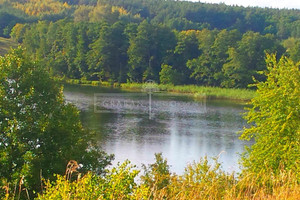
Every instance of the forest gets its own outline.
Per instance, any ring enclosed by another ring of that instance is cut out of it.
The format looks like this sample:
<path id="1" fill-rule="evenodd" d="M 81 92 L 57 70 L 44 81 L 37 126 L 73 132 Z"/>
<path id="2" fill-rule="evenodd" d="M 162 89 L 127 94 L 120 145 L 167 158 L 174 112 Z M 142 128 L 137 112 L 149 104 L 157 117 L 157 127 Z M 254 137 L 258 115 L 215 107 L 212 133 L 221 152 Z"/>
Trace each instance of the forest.
<path id="1" fill-rule="evenodd" d="M 285 10 L 262 8 L 247 8 L 222 4 L 209 4 L 180 1 L 172 1 L 152 0 L 148 1 L 136 0 L 62 1 L 47 0 L 29 1 L 3 0 L 0 5 L 1 20 L 0 25 L 2 37 L 10 37 L 23 45 L 32 56 L 43 61 L 45 66 L 55 76 L 71 79 L 87 80 L 114 83 L 140 83 L 150 79 L 163 84 L 183 85 L 190 84 L 231 88 L 244 88 L 253 82 L 253 77 L 258 80 L 264 80 L 265 76 L 258 74 L 265 69 L 265 53 L 276 53 L 279 59 L 282 55 L 291 57 L 296 63 L 300 58 L 299 46 L 300 42 L 300 10 Z"/>

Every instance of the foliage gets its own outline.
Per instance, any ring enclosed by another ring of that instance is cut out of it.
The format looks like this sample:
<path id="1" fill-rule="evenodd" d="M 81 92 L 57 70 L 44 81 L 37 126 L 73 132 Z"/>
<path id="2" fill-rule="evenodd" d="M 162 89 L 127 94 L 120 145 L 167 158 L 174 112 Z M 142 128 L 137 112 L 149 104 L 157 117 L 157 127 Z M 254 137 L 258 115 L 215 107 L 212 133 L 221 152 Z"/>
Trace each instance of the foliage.
<path id="1" fill-rule="evenodd" d="M 227 51 L 229 52 L 228 61 L 223 66 L 222 71 L 225 76 L 222 85 L 226 87 L 245 87 L 252 83 L 252 79 L 253 75 L 257 80 L 263 81 L 265 77 L 256 73 L 265 69 L 265 53 L 278 53 L 278 57 L 282 55 L 282 49 L 280 45 L 276 43 L 274 36 L 268 34 L 264 36 L 257 33 L 252 32 L 248 32 L 243 35 L 242 39 L 238 43 L 236 48 L 231 48 Z"/>
<path id="2" fill-rule="evenodd" d="M 300 41 L 296 41 L 295 40 L 294 45 L 293 47 L 289 49 L 288 53 L 291 59 L 295 62 L 299 62 L 300 60 Z"/>
<path id="3" fill-rule="evenodd" d="M 161 153 L 157 153 L 159 154 L 155 154 L 155 162 L 154 164 L 150 164 L 148 167 L 144 165 L 143 167 L 145 172 L 144 173 L 143 177 L 142 175 L 141 178 L 142 182 L 149 187 L 154 189 L 155 190 L 159 190 L 163 188 L 166 188 L 170 183 L 171 174 L 169 170 L 170 166 L 167 164 L 167 160 L 163 158 Z"/>
<path id="4" fill-rule="evenodd" d="M 0 36 L 3 37 L 9 38 L 11 30 L 17 22 L 18 23 L 24 23 L 28 21 L 33 21 L 33 19 L 28 16 L 21 11 L 9 6 L 5 5 L 1 5 L 1 2 L 0 5 Z"/>
<path id="5" fill-rule="evenodd" d="M 12 39 L 13 38 L 16 41 L 20 43 L 23 41 L 25 32 L 26 31 L 26 27 L 28 27 L 28 24 L 24 24 L 26 25 L 18 23 L 12 28 L 10 35 Z"/>
<path id="6" fill-rule="evenodd" d="M 186 66 L 192 71 L 190 76 L 194 78 L 197 83 L 214 86 L 218 85 L 222 85 L 221 81 L 225 78 L 222 72 L 222 68 L 228 61 L 228 49 L 236 46 L 237 42 L 240 40 L 241 34 L 236 30 L 229 31 L 223 30 L 219 32 L 213 31 L 208 31 L 206 30 L 198 33 L 199 43 L 199 50 L 203 53 L 196 57 L 187 61 Z"/>
<path id="7" fill-rule="evenodd" d="M 271 173 L 262 173 L 258 174 L 250 173 L 243 177 L 236 178 L 233 174 L 227 174 L 220 168 L 220 164 L 215 157 L 212 164 L 206 157 L 187 166 L 183 175 L 170 174 L 168 165 L 166 161 L 160 154 L 156 154 L 156 161 L 147 168 L 144 172 L 147 176 L 142 176 L 141 180 L 136 183 L 134 179 L 139 173 L 129 165 L 128 161 L 109 171 L 107 175 L 103 177 L 96 176 L 90 173 L 82 177 L 78 176 L 77 180 L 71 182 L 64 177 L 59 176 L 56 182 L 50 183 L 48 180 L 46 189 L 44 193 L 39 195 L 38 199 L 112 199 L 207 199 L 223 199 L 227 200 L 242 199 L 299 199 L 300 195 L 300 189 L 299 182 L 296 181 L 294 172 L 282 170 L 280 174 L 276 176 Z M 258 178 L 262 182 L 257 182 Z"/>
<path id="8" fill-rule="evenodd" d="M 84 78 L 90 81 L 96 80 L 122 83 L 127 81 L 134 82 L 143 82 L 149 79 L 159 81 L 161 76 L 162 83 L 175 84 L 195 84 L 211 86 L 236 87 L 245 87 L 252 82 L 252 75 L 263 80 L 263 75 L 257 75 L 257 71 L 265 69 L 263 52 L 273 52 L 277 50 L 279 55 L 283 52 L 283 47 L 270 35 L 263 36 L 258 33 L 248 32 L 242 35 L 236 30 L 228 31 L 224 30 L 220 31 L 215 30 L 211 31 L 206 29 L 199 31 L 192 30 L 177 32 L 172 32 L 167 26 L 151 24 L 145 20 L 141 24 L 129 23 L 119 21 L 111 25 L 107 23 L 96 24 L 92 23 L 74 23 L 67 20 L 60 20 L 54 23 L 42 22 L 29 26 L 16 25 L 13 29 L 12 35 L 17 40 L 22 41 L 27 48 L 29 53 L 44 61 L 45 66 L 56 76 L 66 76 L 72 79 L 79 79 Z M 173 66 L 171 70 L 165 66 Z"/>
<path id="9" fill-rule="evenodd" d="M 160 68 L 163 60 L 168 50 L 171 50 L 174 45 L 174 33 L 172 33 L 170 29 L 164 26 L 151 24 L 145 20 L 137 27 L 137 32 L 135 37 L 130 37 L 130 45 L 128 49 L 128 63 L 130 67 L 128 74 L 130 81 L 137 82 L 143 82 L 149 80 L 149 79 L 157 81 L 159 80 L 159 73 L 161 70 Z"/>
<path id="10" fill-rule="evenodd" d="M 162 65 L 161 70 L 159 73 L 160 81 L 161 84 L 173 84 L 177 85 L 181 82 L 183 78 L 183 74 L 180 73 L 176 70 L 172 68 L 174 67 L 167 65 Z"/>
<path id="11" fill-rule="evenodd" d="M 120 82 L 124 81 L 124 76 L 126 75 L 127 65 L 127 58 L 126 51 L 128 48 L 128 44 L 126 40 L 126 37 L 124 33 L 125 26 L 122 22 L 117 22 L 111 26 L 103 25 L 100 31 L 100 36 L 95 42 L 90 45 L 92 49 L 89 51 L 88 56 L 89 60 L 87 61 L 89 66 L 90 71 L 95 75 L 97 75 L 101 81 L 106 81 L 110 79 L 114 82 Z"/>
<path id="12" fill-rule="evenodd" d="M 113 168 L 106 173 L 105 177 L 98 176 L 94 174 L 89 173 L 81 177 L 81 174 L 77 175 L 77 181 L 70 181 L 66 176 L 62 176 L 58 175 L 55 183 L 52 183 L 49 181 L 46 182 L 46 189 L 44 193 L 39 195 L 38 199 L 42 200 L 57 199 L 122 199 L 132 199 L 133 193 L 137 185 L 134 180 L 139 172 L 135 168 L 129 161 L 125 161 L 125 162 Z"/>
<path id="13" fill-rule="evenodd" d="M 160 82 L 160 72 L 164 74 L 161 82 L 175 84 L 192 84 L 232 88 L 246 88 L 248 84 L 253 83 L 252 76 L 261 81 L 266 77 L 256 72 L 266 69 L 264 53 L 276 53 L 280 56 L 284 54 L 289 55 L 294 61 L 298 61 L 299 57 L 300 15 L 296 10 L 282 10 L 254 8 L 231 7 L 223 4 L 217 5 L 168 0 L 164 1 L 151 0 L 147 1 L 138 0 L 60 1 L 53 0 L 23 1 L 8 0 L 0 3 L 0 35 L 11 36 L 26 47 L 29 53 L 40 59 L 53 75 L 75 79 L 85 79 L 89 81 L 106 81 L 117 84 L 127 82 L 144 82 L 149 79 Z M 37 16 L 29 16 L 20 10 L 27 10 Z M 172 66 L 172 70 L 167 70 L 166 65 Z M 171 72 L 168 77 L 166 72 Z M 45 5 L 45 1 L 50 3 Z"/>
<path id="14" fill-rule="evenodd" d="M 106 19 L 106 22 L 114 23 L 118 20 L 136 20 L 141 21 L 148 18 L 152 23 L 159 24 L 165 24 L 172 29 L 181 30 L 197 29 L 200 30 L 205 28 L 222 30 L 223 29 L 231 30 L 236 29 L 243 33 L 250 31 L 258 32 L 262 34 L 273 34 L 282 39 L 290 37 L 300 37 L 299 26 L 299 22 L 300 16 L 298 10 L 262 8 L 241 7 L 237 6 L 227 6 L 224 4 L 211 4 L 169 0 L 165 1 L 150 0 L 146 1 L 140 0 L 75 0 L 28 0 L 24 1 L 10 0 L 1 0 L 0 5 L 6 8 L 24 11 L 30 15 L 37 15 L 40 17 L 47 15 L 52 17 L 46 19 L 55 21 L 59 15 L 66 13 L 69 18 L 76 12 L 76 19 L 81 15 L 80 19 L 95 21 Z"/>
<path id="15" fill-rule="evenodd" d="M 29 0 L 20 3 L 16 1 L 17 2 L 12 3 L 13 7 L 21 10 L 25 12 L 26 14 L 31 15 L 37 16 L 39 15 L 56 14 L 60 13 L 68 9 L 70 9 L 70 6 L 66 3 L 63 4 L 57 1 L 53 0 Z"/>
<path id="16" fill-rule="evenodd" d="M 89 14 L 93 8 L 92 6 L 82 5 L 78 7 L 74 12 L 74 22 L 80 22 L 89 21 Z"/>
<path id="17" fill-rule="evenodd" d="M 70 160 L 78 160 L 83 166 L 82 171 L 92 170 L 98 173 L 102 173 L 105 166 L 109 165 L 112 158 L 99 150 L 94 143 L 93 135 L 83 128 L 79 118 L 78 110 L 73 106 L 64 102 L 61 88 L 51 79 L 49 75 L 38 62 L 32 60 L 26 56 L 23 49 L 19 48 L 0 58 L 0 129 L 1 133 L 0 140 L 0 162 L 1 166 L 0 171 L 0 176 L 1 186 L 11 187 L 9 191 L 13 192 L 12 188 L 17 186 L 24 187 L 29 191 L 31 197 L 33 191 L 41 191 L 40 181 L 41 177 L 52 180 L 54 173 L 59 174 L 64 174 L 66 164 Z"/>
<path id="18" fill-rule="evenodd" d="M 271 170 L 276 174 L 280 174 L 280 169 L 291 170 L 295 172 L 299 172 L 300 156 L 300 107 L 299 109 L 300 101 L 300 76 L 299 63 L 296 64 L 291 60 L 283 56 L 278 62 L 275 55 L 268 55 L 266 60 L 268 71 L 264 71 L 268 79 L 264 82 L 259 82 L 254 85 L 257 87 L 257 95 L 252 99 L 251 103 L 252 107 L 245 117 L 250 125 L 250 128 L 245 128 L 241 136 L 242 139 L 255 139 L 255 144 L 248 148 L 243 158 L 242 163 L 246 171 L 258 173 L 267 169 Z M 299 174 L 296 179 L 300 180 Z"/>

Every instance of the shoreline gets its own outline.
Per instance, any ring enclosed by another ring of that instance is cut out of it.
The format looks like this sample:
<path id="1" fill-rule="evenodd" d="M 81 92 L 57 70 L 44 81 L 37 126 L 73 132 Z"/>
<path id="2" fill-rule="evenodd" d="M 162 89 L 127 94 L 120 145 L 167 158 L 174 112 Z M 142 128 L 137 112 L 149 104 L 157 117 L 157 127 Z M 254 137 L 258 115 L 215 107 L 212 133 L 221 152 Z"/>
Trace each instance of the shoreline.
<path id="1" fill-rule="evenodd" d="M 249 102 L 255 95 L 255 90 L 232 88 L 224 88 L 207 86 L 191 85 L 175 85 L 151 84 L 151 86 L 160 91 L 168 93 L 192 96 L 197 99 L 218 99 L 231 100 L 239 102 Z M 107 82 L 93 81 L 82 80 L 76 79 L 59 79 L 55 78 L 60 82 L 64 84 L 79 85 L 84 85 L 96 87 L 103 87 L 119 89 L 126 91 L 142 91 L 149 86 L 149 84 L 141 83 L 131 83 L 111 84 Z"/>

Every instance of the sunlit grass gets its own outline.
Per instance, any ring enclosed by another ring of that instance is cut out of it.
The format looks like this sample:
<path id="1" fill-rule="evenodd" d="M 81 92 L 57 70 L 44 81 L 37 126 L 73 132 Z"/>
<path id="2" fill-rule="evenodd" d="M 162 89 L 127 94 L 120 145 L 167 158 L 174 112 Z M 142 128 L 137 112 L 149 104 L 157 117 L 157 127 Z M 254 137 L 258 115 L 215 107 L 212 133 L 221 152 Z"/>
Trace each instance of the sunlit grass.
<path id="1" fill-rule="evenodd" d="M 185 94 L 190 94 L 197 98 L 212 98 L 223 99 L 221 98 L 228 99 L 245 100 L 249 100 L 252 99 L 255 95 L 255 90 L 243 89 L 229 88 L 211 87 L 192 85 L 175 86 L 173 85 L 163 85 L 161 84 L 157 86 L 161 91 L 171 92 Z M 139 90 L 143 90 L 144 85 L 139 83 L 125 83 L 120 85 L 121 89 Z"/>
<path id="2" fill-rule="evenodd" d="M 212 87 L 192 85 L 176 85 L 178 86 L 171 85 L 155 84 L 159 91 L 166 92 L 182 94 L 192 95 L 196 98 L 219 99 L 227 99 L 247 101 L 251 99 L 255 96 L 255 91 L 248 89 L 228 88 Z M 139 83 L 130 83 L 112 84 L 108 82 L 94 81 L 83 80 L 77 79 L 65 79 L 62 81 L 71 84 L 77 84 L 97 86 L 107 87 L 111 87 L 120 88 L 124 90 L 135 91 L 144 91 L 145 84 Z"/>
<path id="3" fill-rule="evenodd" d="M 13 40 L 1 37 L 0 38 L 0 55 L 4 55 L 5 54 L 12 48 L 14 48 L 18 46 L 19 45 L 15 42 Z"/>
<path id="4" fill-rule="evenodd" d="M 210 164 L 207 158 L 203 158 L 199 162 L 195 162 L 187 166 L 183 175 L 179 175 L 173 174 L 168 171 L 168 164 L 156 161 L 148 171 L 146 177 L 141 176 L 141 180 L 137 183 L 135 179 L 140 173 L 136 168 L 127 161 L 120 165 L 108 171 L 106 176 L 102 177 L 89 173 L 82 177 L 77 173 L 77 179 L 74 181 L 69 181 L 68 175 L 64 176 L 58 176 L 58 180 L 54 183 L 46 182 L 46 189 L 42 195 L 39 195 L 38 199 L 135 199 L 169 199 L 173 200 L 210 199 L 240 200 L 255 199 L 300 199 L 300 186 L 294 172 L 282 170 L 280 174 L 274 175 L 271 170 L 266 169 L 264 172 L 257 174 L 248 172 L 238 176 L 224 172 L 220 167 L 220 163 Z"/>

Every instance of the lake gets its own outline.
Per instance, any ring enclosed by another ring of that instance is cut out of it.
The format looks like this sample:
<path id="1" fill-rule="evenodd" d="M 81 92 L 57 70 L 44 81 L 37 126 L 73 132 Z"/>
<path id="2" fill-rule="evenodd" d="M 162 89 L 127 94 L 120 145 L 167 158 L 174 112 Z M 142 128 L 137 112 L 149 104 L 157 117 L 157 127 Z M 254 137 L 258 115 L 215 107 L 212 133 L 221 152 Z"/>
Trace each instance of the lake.
<path id="1" fill-rule="evenodd" d="M 84 126 L 92 130 L 96 131 L 97 139 L 100 148 L 109 153 L 115 154 L 114 166 L 117 162 L 122 162 L 127 159 L 139 167 L 143 164 L 150 164 L 154 162 L 154 154 L 161 152 L 167 160 L 172 172 L 182 174 L 187 164 L 195 161 L 199 161 L 201 157 L 206 156 L 211 157 L 218 156 L 224 170 L 228 172 L 239 171 L 238 160 L 240 159 L 238 154 L 243 152 L 245 145 L 251 145 L 252 142 L 239 140 L 237 132 L 241 130 L 246 124 L 242 118 L 243 108 L 244 106 L 239 103 L 227 100 L 195 100 L 192 96 L 173 94 L 168 94 L 161 92 L 153 92 L 150 100 L 150 95 L 146 92 L 127 92 L 115 89 L 88 86 L 70 85 L 65 85 L 64 92 L 66 101 L 75 104 L 81 111 L 81 118 Z"/>

